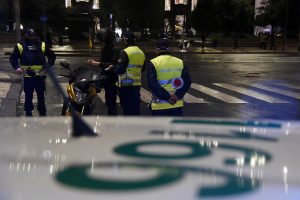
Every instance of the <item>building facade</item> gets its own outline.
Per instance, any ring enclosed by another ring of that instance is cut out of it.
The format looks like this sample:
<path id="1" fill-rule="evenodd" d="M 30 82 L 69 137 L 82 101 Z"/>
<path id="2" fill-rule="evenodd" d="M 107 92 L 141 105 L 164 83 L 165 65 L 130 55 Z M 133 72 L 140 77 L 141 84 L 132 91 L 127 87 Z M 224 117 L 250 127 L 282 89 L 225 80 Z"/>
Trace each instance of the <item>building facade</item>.
<path id="1" fill-rule="evenodd" d="M 97 15 L 99 15 L 99 0 L 65 0 L 65 7 L 67 8 L 68 12 L 68 34 L 71 40 L 72 39 L 81 39 L 90 37 L 90 35 L 94 35 L 98 30 L 99 26 L 99 19 Z"/>

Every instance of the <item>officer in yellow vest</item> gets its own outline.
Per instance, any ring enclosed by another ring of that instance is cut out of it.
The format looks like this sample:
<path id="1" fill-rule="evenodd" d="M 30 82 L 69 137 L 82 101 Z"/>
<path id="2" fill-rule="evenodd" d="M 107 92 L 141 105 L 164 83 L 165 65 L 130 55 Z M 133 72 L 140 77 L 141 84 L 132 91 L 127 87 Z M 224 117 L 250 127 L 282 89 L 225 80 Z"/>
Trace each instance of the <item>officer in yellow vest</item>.
<path id="1" fill-rule="evenodd" d="M 190 87 L 191 83 L 190 76 L 187 69 L 182 60 L 171 55 L 168 50 L 169 44 L 167 39 L 159 39 L 156 44 L 159 55 L 155 58 L 150 61 L 147 67 L 147 77 L 148 85 L 152 93 L 152 99 L 149 105 L 150 105 L 152 111 L 152 115 L 157 116 L 182 116 L 183 114 L 182 109 L 184 105 L 183 98 L 186 93 Z"/>
<path id="2" fill-rule="evenodd" d="M 26 116 L 32 116 L 32 110 L 34 109 L 32 101 L 33 97 L 33 93 L 35 89 L 37 95 L 39 116 L 46 116 L 45 95 L 44 97 L 45 89 L 45 76 L 42 72 L 45 64 L 46 64 L 46 60 L 45 55 L 48 59 L 48 63 L 50 66 L 54 65 L 56 57 L 54 53 L 49 49 L 45 43 L 40 41 L 34 29 L 30 28 L 25 31 L 24 40 L 16 45 L 10 57 L 10 62 L 12 66 L 18 74 L 23 74 L 24 89 L 25 97 L 25 104 L 24 109 L 26 112 Z"/>
<path id="3" fill-rule="evenodd" d="M 125 49 L 121 51 L 116 65 L 110 66 L 109 68 L 114 70 L 114 72 L 118 75 L 118 79 L 117 84 L 119 88 L 119 93 L 120 103 L 123 110 L 124 115 L 140 115 L 140 96 L 141 78 L 141 74 L 144 68 L 145 56 L 143 52 L 135 43 L 135 37 L 133 33 L 129 31 L 124 34 L 125 38 L 127 44 Z"/>

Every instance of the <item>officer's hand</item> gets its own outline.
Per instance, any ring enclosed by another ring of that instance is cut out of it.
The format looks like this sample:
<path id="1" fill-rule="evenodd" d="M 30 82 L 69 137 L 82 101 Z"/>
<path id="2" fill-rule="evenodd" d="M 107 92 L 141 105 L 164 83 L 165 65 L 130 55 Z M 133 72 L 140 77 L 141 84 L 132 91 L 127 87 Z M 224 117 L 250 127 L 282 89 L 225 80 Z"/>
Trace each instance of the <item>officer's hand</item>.
<path id="1" fill-rule="evenodd" d="M 88 59 L 87 62 L 87 64 L 92 65 L 92 61 L 94 61 L 92 59 Z"/>
<path id="2" fill-rule="evenodd" d="M 17 74 L 23 74 L 23 69 L 21 68 L 17 68 L 16 71 Z"/>
<path id="3" fill-rule="evenodd" d="M 173 105 L 178 101 L 178 97 L 174 94 L 171 94 L 173 95 L 170 95 L 170 97 L 168 101 L 169 103 Z"/>
<path id="4" fill-rule="evenodd" d="M 96 61 L 92 59 L 88 59 L 87 63 L 90 65 L 96 66 L 101 64 L 99 63 L 101 62 Z"/>
<path id="5" fill-rule="evenodd" d="M 105 71 L 108 71 L 113 69 L 115 67 L 112 65 L 108 66 L 110 67 L 105 68 Z"/>

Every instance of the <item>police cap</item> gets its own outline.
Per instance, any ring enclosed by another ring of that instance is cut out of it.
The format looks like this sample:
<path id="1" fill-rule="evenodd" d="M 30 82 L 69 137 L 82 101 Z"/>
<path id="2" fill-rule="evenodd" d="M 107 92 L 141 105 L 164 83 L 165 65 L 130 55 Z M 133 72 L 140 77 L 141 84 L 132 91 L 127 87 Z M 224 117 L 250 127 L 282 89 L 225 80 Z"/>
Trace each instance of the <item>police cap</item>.
<path id="1" fill-rule="evenodd" d="M 25 32 L 25 36 L 28 37 L 35 37 L 36 35 L 36 33 L 34 29 L 32 28 L 28 28 Z"/>

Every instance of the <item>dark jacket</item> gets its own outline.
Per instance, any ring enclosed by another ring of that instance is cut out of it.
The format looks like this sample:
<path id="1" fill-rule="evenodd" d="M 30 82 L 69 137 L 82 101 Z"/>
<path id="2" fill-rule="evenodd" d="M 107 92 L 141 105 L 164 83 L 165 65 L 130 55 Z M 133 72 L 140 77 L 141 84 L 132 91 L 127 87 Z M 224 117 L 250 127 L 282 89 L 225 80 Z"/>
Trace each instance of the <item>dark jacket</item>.
<path id="1" fill-rule="evenodd" d="M 100 61 L 101 62 L 100 66 L 104 75 L 105 75 L 108 77 L 108 81 L 112 83 L 117 81 L 117 75 L 113 72 L 115 71 L 111 70 L 105 71 L 105 69 L 111 65 L 117 64 L 118 57 L 120 53 L 120 50 L 116 49 L 115 49 L 113 44 L 108 44 L 104 46 L 105 47 L 101 50 L 101 54 Z"/>
<path id="2" fill-rule="evenodd" d="M 147 79 L 148 85 L 153 94 L 160 99 L 168 101 L 170 97 L 170 94 L 158 83 L 157 78 L 157 74 L 154 66 L 152 62 L 148 62 L 147 67 Z M 182 80 L 183 78 L 184 83 L 183 87 L 177 90 L 175 94 L 178 98 L 178 99 L 182 99 L 190 87 L 191 84 L 191 80 L 187 67 L 184 65 L 181 76 Z M 169 55 L 168 51 L 163 53 L 158 54 L 160 55 Z"/>
<path id="3" fill-rule="evenodd" d="M 19 68 L 22 64 L 23 66 L 38 65 L 42 65 L 46 63 L 46 60 L 45 55 L 48 59 L 48 63 L 50 66 L 54 65 L 56 58 L 54 52 L 50 50 L 50 48 L 46 45 L 45 49 L 45 53 L 42 52 L 41 47 L 41 42 L 37 42 L 36 44 L 31 44 L 33 43 L 23 41 L 23 42 L 19 43 L 23 46 L 23 50 L 22 55 L 21 55 L 17 46 L 18 45 L 15 46 L 13 51 L 9 59 L 12 66 L 15 69 Z M 20 58 L 20 62 L 19 64 L 19 60 Z"/>

